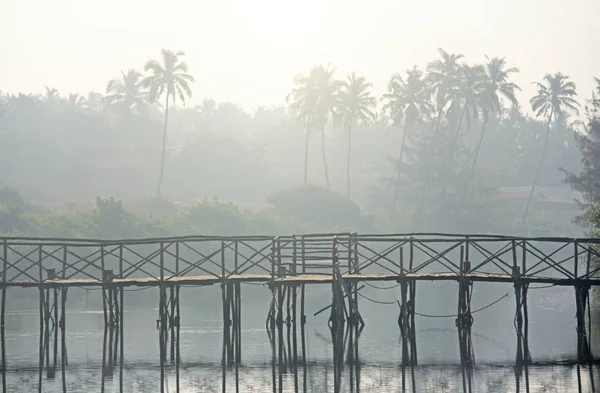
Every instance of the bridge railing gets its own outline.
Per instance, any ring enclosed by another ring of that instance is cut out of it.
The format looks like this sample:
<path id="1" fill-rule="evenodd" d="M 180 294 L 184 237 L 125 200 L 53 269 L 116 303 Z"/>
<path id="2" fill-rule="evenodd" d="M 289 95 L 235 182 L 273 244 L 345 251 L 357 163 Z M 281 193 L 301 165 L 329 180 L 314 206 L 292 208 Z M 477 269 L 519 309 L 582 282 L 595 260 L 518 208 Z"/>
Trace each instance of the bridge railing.
<path id="1" fill-rule="evenodd" d="M 400 275 L 439 274 L 456 275 L 465 274 L 494 275 L 574 280 L 596 278 L 600 272 L 600 239 L 542 238 L 519 238 L 503 236 L 427 234 L 361 235 L 355 233 L 273 236 L 224 237 L 208 236 L 107 241 L 93 240 L 13 238 L 0 238 L 0 276 L 3 283 L 20 283 L 36 285 L 49 279 L 89 281 L 91 283 L 104 280 L 107 270 L 116 278 L 174 281 L 179 277 L 204 276 L 217 280 L 238 275 L 254 275 L 273 278 L 303 274 L 320 274 L 331 275 L 333 259 L 338 262 L 341 274 L 377 274 Z"/>

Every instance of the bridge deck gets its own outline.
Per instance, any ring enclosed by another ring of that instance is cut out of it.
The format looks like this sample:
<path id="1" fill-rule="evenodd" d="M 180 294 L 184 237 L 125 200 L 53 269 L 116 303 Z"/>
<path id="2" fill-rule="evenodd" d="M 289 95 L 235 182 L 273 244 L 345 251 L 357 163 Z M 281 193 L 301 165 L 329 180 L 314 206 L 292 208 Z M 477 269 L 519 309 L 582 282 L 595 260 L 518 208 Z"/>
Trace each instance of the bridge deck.
<path id="1" fill-rule="evenodd" d="M 350 282 L 365 281 L 396 281 L 407 280 L 430 281 L 458 281 L 462 278 L 475 282 L 486 282 L 509 283 L 515 282 L 526 283 L 552 284 L 562 286 L 571 286 L 576 283 L 586 285 L 595 286 L 600 285 L 600 279 L 583 279 L 540 277 L 515 277 L 508 275 L 475 273 L 460 275 L 453 273 L 446 273 L 396 274 L 372 274 L 360 273 L 358 274 L 342 274 L 343 279 Z M 195 285 L 200 286 L 217 284 L 225 282 L 267 283 L 273 281 L 277 283 L 296 284 L 327 284 L 332 282 L 332 274 L 307 274 L 289 275 L 285 277 L 277 277 L 273 279 L 271 275 L 265 274 L 242 274 L 240 275 L 229 275 L 224 278 L 210 275 L 192 276 L 171 276 L 163 278 L 165 285 Z M 79 287 L 102 286 L 103 281 L 94 279 L 70 279 L 64 280 L 56 279 L 54 280 L 45 280 L 42 285 L 52 287 L 56 286 Z M 116 278 L 111 281 L 111 285 L 124 287 L 133 286 L 160 286 L 160 278 L 149 277 L 129 278 L 122 279 Z M 6 282 L 6 287 L 36 287 L 41 285 L 34 281 L 25 281 Z M 0 287 L 4 284 L 0 283 Z"/>

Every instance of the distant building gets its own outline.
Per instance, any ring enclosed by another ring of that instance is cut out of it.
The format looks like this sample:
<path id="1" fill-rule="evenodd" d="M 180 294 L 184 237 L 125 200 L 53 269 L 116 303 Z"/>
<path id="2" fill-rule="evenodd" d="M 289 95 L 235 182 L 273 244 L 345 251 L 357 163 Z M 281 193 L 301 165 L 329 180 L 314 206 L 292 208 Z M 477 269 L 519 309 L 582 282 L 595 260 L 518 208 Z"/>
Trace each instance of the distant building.
<path id="1" fill-rule="evenodd" d="M 539 209 L 547 210 L 571 212 L 575 215 L 579 213 L 579 209 L 575 201 L 576 199 L 580 199 L 582 195 L 568 187 L 550 187 L 536 186 L 532 199 L 532 205 Z M 497 198 L 505 200 L 513 201 L 517 203 L 526 203 L 531 189 L 530 185 L 523 187 L 502 187 L 498 193 Z"/>

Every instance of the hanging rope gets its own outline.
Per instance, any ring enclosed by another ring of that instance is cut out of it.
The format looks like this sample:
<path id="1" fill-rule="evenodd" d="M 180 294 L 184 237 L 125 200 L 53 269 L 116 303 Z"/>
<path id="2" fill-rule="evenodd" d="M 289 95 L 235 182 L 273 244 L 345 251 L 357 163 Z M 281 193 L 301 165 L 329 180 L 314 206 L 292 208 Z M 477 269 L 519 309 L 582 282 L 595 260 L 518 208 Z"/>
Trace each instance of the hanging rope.
<path id="1" fill-rule="evenodd" d="M 388 302 L 380 301 L 375 300 L 367 297 L 359 292 L 356 292 L 359 296 L 365 299 L 374 303 L 385 305 L 395 304 L 395 301 Z"/>
<path id="2" fill-rule="evenodd" d="M 398 287 L 401 284 L 392 285 L 394 286 L 384 287 L 380 287 L 369 283 L 365 281 L 363 281 L 363 283 L 373 288 L 378 289 L 384 290 L 391 289 Z"/>
<path id="3" fill-rule="evenodd" d="M 508 292 L 495 301 L 483 307 L 470 312 L 473 314 L 487 309 L 498 303 L 505 298 L 509 296 L 509 292 Z M 440 315 L 435 315 L 419 313 L 415 311 L 415 315 L 418 315 L 422 317 L 435 318 L 456 318 L 457 316 L 456 314 Z M 389 305 L 394 304 L 399 302 L 397 301 L 392 301 L 388 302 L 375 300 L 368 297 L 360 293 L 358 295 L 365 299 L 374 303 L 385 305 Z"/>
<path id="4" fill-rule="evenodd" d="M 498 303 L 505 298 L 509 296 L 509 295 L 508 291 L 507 293 L 495 301 L 481 308 L 471 311 L 471 314 L 473 314 L 487 309 Z M 424 314 L 415 312 L 415 314 L 423 317 L 436 318 L 456 318 L 457 316 L 456 314 L 448 315 L 436 315 Z"/>

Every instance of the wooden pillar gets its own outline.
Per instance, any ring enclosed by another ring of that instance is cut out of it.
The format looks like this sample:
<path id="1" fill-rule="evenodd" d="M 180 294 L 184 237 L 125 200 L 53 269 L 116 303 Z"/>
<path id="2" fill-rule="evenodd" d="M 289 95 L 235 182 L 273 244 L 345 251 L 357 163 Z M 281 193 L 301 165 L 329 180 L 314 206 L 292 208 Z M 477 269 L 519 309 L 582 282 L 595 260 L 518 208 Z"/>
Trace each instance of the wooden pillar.
<path id="1" fill-rule="evenodd" d="M 277 327 L 277 332 L 278 356 L 278 388 L 280 393 L 284 392 L 283 391 L 283 383 L 284 363 L 283 365 L 284 352 L 283 343 L 284 345 L 283 332 L 283 305 L 285 298 L 285 294 L 284 289 L 282 284 L 277 284 L 277 314 L 275 319 Z"/>
<path id="2" fill-rule="evenodd" d="M 67 389 L 66 372 L 67 358 L 66 335 L 66 309 L 67 291 L 67 287 L 63 286 L 61 289 L 61 313 L 60 320 L 59 324 L 61 332 L 61 367 L 62 385 L 62 389 L 63 393 L 66 393 Z"/>
<path id="3" fill-rule="evenodd" d="M 473 322 L 473 318 L 471 314 L 471 304 L 472 282 L 464 275 L 470 273 L 471 268 L 468 259 L 468 239 L 466 245 L 466 259 L 465 256 L 464 247 L 461 248 L 458 306 L 457 318 L 455 322 L 458 331 L 459 345 L 461 360 L 463 379 L 463 390 L 471 392 L 471 370 L 474 362 L 471 335 L 471 327 Z"/>
<path id="4" fill-rule="evenodd" d="M 8 264 L 7 260 L 8 256 L 8 250 L 7 239 L 4 239 L 3 245 L 2 256 L 3 263 L 2 264 L 2 291 L 0 323 L 0 344 L 2 348 L 1 353 L 2 383 L 3 393 L 7 393 L 6 378 L 6 352 L 5 329 L 6 296 L 7 268 Z"/>
<path id="5" fill-rule="evenodd" d="M 408 330 L 408 338 L 410 346 L 410 364 L 414 366 L 418 364 L 417 352 L 416 331 L 415 317 L 416 295 L 416 282 L 414 279 L 410 279 L 408 286 L 408 300 L 407 304 L 408 310 L 407 309 L 408 318 L 407 316 Z"/>
<path id="6" fill-rule="evenodd" d="M 298 357 L 297 334 L 297 285 L 292 288 L 292 324 L 293 346 L 293 360 L 294 382 L 294 387 L 295 393 L 299 391 L 298 366 Z"/>
<path id="7" fill-rule="evenodd" d="M 176 304 L 175 310 L 176 314 L 175 316 L 176 338 L 177 343 L 176 348 L 175 360 L 176 366 L 176 393 L 180 393 L 180 364 L 181 360 L 180 353 L 180 326 L 181 322 L 180 313 L 180 286 L 176 284 L 175 288 Z M 179 276 L 179 242 L 175 242 L 175 271 L 177 276 Z"/>
<path id="8" fill-rule="evenodd" d="M 330 319 L 330 327 L 331 331 L 333 348 L 334 378 L 334 392 L 339 393 L 341 389 L 341 380 L 344 362 L 343 351 L 344 353 L 344 339 L 345 309 L 342 280 L 339 267 L 339 259 L 338 240 L 335 236 L 333 240 L 332 257 L 332 303 Z"/>
<path id="9" fill-rule="evenodd" d="M 119 393 L 123 393 L 123 383 L 124 377 L 123 373 L 124 367 L 124 340 L 125 342 L 124 333 L 124 289 L 125 288 L 121 287 L 119 293 L 119 301 L 120 305 L 119 312 L 119 335 L 121 339 L 119 347 Z M 123 245 L 119 245 L 119 278 L 123 279 Z"/>
<path id="10" fill-rule="evenodd" d="M 236 392 L 239 392 L 239 367 L 241 363 L 241 297 L 241 284 L 237 281 L 234 285 L 234 293 L 235 315 L 235 331 L 234 340 L 235 344 L 234 351 L 234 356 L 236 379 Z"/>
<path id="11" fill-rule="evenodd" d="M 58 307 L 58 290 L 55 288 L 46 288 L 44 299 L 44 349 L 46 361 L 46 374 L 48 379 L 51 379 L 55 378 L 58 350 Z M 47 280 L 56 280 L 56 269 L 47 269 Z"/>
<path id="12" fill-rule="evenodd" d="M 225 393 L 226 391 L 227 353 L 228 320 L 227 301 L 226 286 L 225 282 L 222 282 L 221 285 L 222 302 L 223 312 L 223 331 L 222 354 L 222 366 L 221 364 L 222 372 L 222 392 Z"/>
<path id="13" fill-rule="evenodd" d="M 173 363 L 175 362 L 175 346 L 176 342 L 175 329 L 175 289 L 173 285 L 169 285 L 169 298 L 170 296 L 169 302 L 170 308 L 169 317 L 168 322 L 169 320 L 170 336 L 170 362 Z"/>
<path id="14" fill-rule="evenodd" d="M 226 325 L 225 331 L 226 333 L 227 357 L 227 366 L 229 367 L 233 366 L 234 358 L 233 342 L 235 335 L 235 320 L 232 320 L 232 315 L 235 319 L 235 310 L 233 310 L 233 284 L 229 281 L 226 285 L 226 314 L 227 316 L 225 321 Z"/>
<path id="15" fill-rule="evenodd" d="M 577 358 L 579 363 L 590 363 L 593 359 L 591 348 L 591 344 L 588 330 L 587 332 L 586 315 L 586 310 L 588 306 L 589 292 L 589 287 L 578 282 L 575 286 L 576 304 L 577 314 L 576 312 L 577 328 Z"/>
<path id="16" fill-rule="evenodd" d="M 165 371 L 166 349 L 167 321 L 167 316 L 166 291 L 164 279 L 164 243 L 160 241 L 159 260 L 160 263 L 159 267 L 160 271 L 159 294 L 159 346 L 160 368 L 160 389 L 161 393 L 164 393 L 165 389 Z"/>

